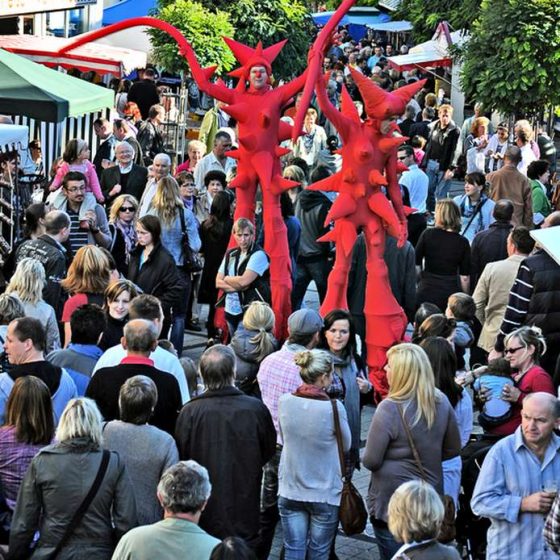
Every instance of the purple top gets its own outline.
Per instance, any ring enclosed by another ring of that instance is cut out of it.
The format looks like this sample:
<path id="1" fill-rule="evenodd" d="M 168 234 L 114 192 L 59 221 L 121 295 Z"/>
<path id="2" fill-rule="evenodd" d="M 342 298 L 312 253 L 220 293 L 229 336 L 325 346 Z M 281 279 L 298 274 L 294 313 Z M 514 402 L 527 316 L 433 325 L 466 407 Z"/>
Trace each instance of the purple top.
<path id="1" fill-rule="evenodd" d="M 46 445 L 40 444 L 28 444 L 17 441 L 16 436 L 16 430 L 14 426 L 4 426 L 0 428 L 0 479 L 5 498 L 8 506 L 13 510 L 15 507 L 18 491 L 24 476 L 31 461 L 38 451 Z"/>

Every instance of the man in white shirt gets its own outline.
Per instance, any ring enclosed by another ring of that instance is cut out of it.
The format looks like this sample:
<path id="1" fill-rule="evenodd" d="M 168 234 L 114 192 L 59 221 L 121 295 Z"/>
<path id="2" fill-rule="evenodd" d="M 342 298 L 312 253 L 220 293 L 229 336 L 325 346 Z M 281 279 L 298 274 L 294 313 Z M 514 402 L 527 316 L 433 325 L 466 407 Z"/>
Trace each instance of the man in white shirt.
<path id="1" fill-rule="evenodd" d="M 162 371 L 168 372 L 176 378 L 178 382 L 183 405 L 190 400 L 190 396 L 184 371 L 178 358 L 172 353 L 159 346 L 148 356 L 154 363 L 154 367 Z M 133 299 L 130 303 L 129 310 L 129 319 L 144 319 L 153 322 L 156 327 L 159 338 L 163 324 L 163 312 L 159 300 L 154 296 L 147 294 L 143 294 Z M 93 376 L 99 370 L 103 368 L 117 366 L 127 355 L 127 350 L 120 344 L 105 351 L 98 361 L 93 371 Z"/>
<path id="2" fill-rule="evenodd" d="M 429 179 L 426 173 L 420 169 L 415 160 L 413 147 L 407 145 L 402 145 L 398 151 L 398 160 L 407 167 L 408 171 L 403 172 L 399 180 L 399 184 L 407 188 L 409 193 L 410 201 L 410 205 L 416 211 L 408 217 L 409 241 L 415 245 L 421 233 L 426 227 L 426 203 L 428 191 Z"/>
<path id="3" fill-rule="evenodd" d="M 224 172 L 227 176 L 228 172 L 236 167 L 236 160 L 225 155 L 227 151 L 231 150 L 232 146 L 232 140 L 229 134 L 224 131 L 219 131 L 215 137 L 213 150 L 199 161 L 195 169 L 194 176 L 196 187 L 200 194 L 204 189 L 204 178 L 207 173 L 212 170 L 216 170 Z"/>

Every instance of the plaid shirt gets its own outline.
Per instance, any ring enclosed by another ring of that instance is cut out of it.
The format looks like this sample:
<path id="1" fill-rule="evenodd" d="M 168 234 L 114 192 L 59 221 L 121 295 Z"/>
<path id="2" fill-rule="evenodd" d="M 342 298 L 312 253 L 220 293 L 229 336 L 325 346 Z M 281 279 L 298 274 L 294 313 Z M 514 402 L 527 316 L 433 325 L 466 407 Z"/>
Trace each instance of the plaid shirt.
<path id="1" fill-rule="evenodd" d="M 545 541 L 547 544 L 555 553 L 560 554 L 560 494 L 558 494 L 546 519 L 543 533 Z"/>
<path id="2" fill-rule="evenodd" d="M 277 434 L 277 444 L 282 445 L 282 441 L 279 428 L 278 419 L 278 400 L 284 394 L 289 393 L 293 393 L 303 382 L 300 375 L 300 370 L 294 361 L 294 355 L 298 352 L 306 350 L 303 346 L 286 342 L 280 350 L 267 356 L 261 363 L 257 377 L 261 392 L 263 401 L 269 410 L 272 417 Z"/>
<path id="3" fill-rule="evenodd" d="M 31 461 L 38 451 L 44 447 L 44 444 L 28 444 L 19 442 L 16 437 L 16 430 L 14 426 L 5 426 L 0 429 L 0 478 L 2 489 L 6 502 L 11 509 L 15 509 L 18 491 Z"/>

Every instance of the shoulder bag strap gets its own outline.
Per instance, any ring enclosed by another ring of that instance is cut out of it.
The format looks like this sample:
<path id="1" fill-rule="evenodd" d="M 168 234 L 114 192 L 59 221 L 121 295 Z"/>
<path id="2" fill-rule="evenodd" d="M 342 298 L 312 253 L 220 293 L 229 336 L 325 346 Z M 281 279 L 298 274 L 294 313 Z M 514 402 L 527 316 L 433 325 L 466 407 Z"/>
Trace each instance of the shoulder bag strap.
<path id="1" fill-rule="evenodd" d="M 416 447 L 414 443 L 410 429 L 406 422 L 403 409 L 400 404 L 396 404 L 399 411 L 402 422 L 413 456 L 421 475 L 425 482 L 428 482 L 428 478 L 422 464 Z"/>
<path id="2" fill-rule="evenodd" d="M 463 230 L 461 234 L 462 236 L 466 233 L 473 222 L 475 218 L 481 210 L 482 207 L 488 199 L 486 198 L 485 198 L 478 203 L 469 221 Z"/>
<path id="3" fill-rule="evenodd" d="M 184 210 L 177 207 L 179 211 L 179 216 L 181 227 L 181 229 L 183 234 L 188 236 L 186 226 L 184 214 Z"/>
<path id="4" fill-rule="evenodd" d="M 330 401 L 333 409 L 333 413 L 335 433 L 337 444 L 339 458 L 341 471 L 341 476 L 344 481 L 345 478 L 345 462 L 343 449 L 342 436 L 340 425 L 339 415 L 337 405 L 336 399 L 331 399 Z"/>
<path id="5" fill-rule="evenodd" d="M 56 558 L 62 548 L 70 537 L 81 521 L 96 495 L 101 485 L 103 479 L 107 470 L 110 458 L 110 451 L 106 450 L 103 450 L 100 466 L 95 479 L 88 493 L 80 505 L 66 529 L 62 537 L 58 543 L 55 549 L 49 558 L 52 560 Z"/>

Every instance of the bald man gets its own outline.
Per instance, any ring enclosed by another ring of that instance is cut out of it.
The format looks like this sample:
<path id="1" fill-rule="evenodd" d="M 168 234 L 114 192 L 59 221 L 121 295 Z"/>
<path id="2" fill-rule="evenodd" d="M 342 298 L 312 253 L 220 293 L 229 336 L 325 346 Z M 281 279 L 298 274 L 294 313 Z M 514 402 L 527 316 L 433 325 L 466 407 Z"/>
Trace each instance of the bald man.
<path id="1" fill-rule="evenodd" d="M 471 501 L 473 513 L 490 519 L 491 525 L 487 535 L 488 543 L 486 559 L 491 560 L 546 560 L 559 557 L 546 544 L 543 535 L 545 517 L 550 510 L 557 493 L 557 485 L 560 480 L 560 438 L 554 434 L 560 417 L 560 403 L 555 396 L 547 393 L 533 393 L 526 396 L 523 402 L 521 426 L 511 435 L 499 441 L 489 452 L 484 461 Z"/>

